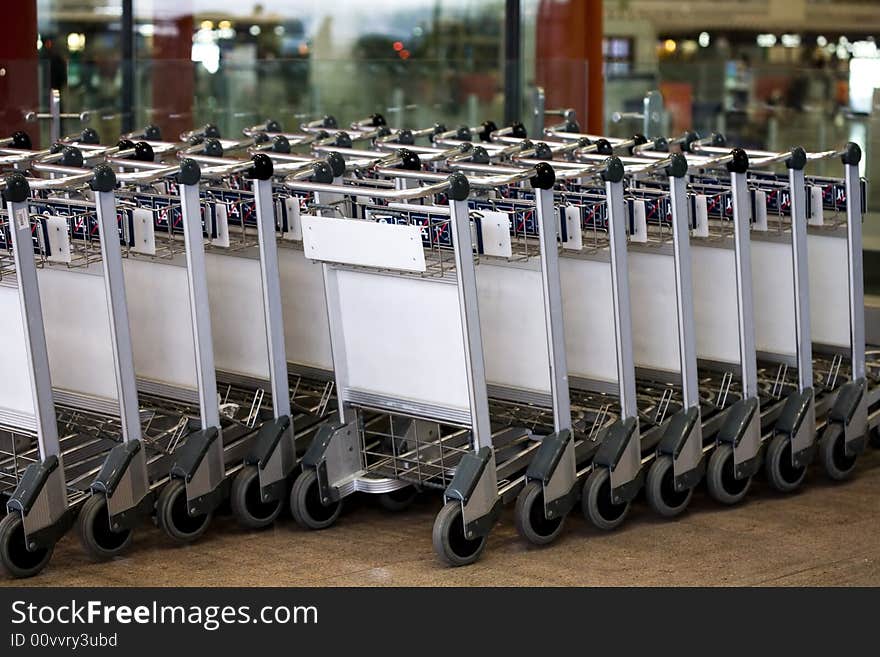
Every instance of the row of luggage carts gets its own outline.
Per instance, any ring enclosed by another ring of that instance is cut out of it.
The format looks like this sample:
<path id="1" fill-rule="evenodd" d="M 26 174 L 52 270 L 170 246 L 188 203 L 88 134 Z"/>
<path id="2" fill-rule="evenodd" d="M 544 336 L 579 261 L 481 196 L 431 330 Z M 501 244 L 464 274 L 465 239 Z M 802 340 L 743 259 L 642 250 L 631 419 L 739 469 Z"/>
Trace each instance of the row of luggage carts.
<path id="1" fill-rule="evenodd" d="M 576 506 L 600 530 L 618 528 L 642 489 L 652 510 L 669 519 L 685 512 L 695 487 L 705 480 L 710 495 L 723 505 L 741 502 L 759 471 L 781 493 L 797 490 L 814 460 L 835 480 L 847 479 L 880 425 L 880 357 L 865 345 L 861 229 L 865 198 L 858 145 L 820 153 L 748 151 L 728 146 L 721 135 L 618 139 L 583 133 L 569 111 L 564 121 L 529 139 L 523 124 L 389 129 L 380 114 L 341 127 L 330 115 L 287 132 L 273 120 L 225 140 L 211 124 L 166 141 L 153 125 L 105 146 L 89 128 L 40 151 L 23 132 L 0 141 L 4 206 L 0 218 L 0 332 L 5 346 L 0 384 L 0 490 L 8 512 L 0 523 L 0 562 L 13 577 L 31 577 L 45 568 L 59 539 L 75 526 L 85 550 L 99 561 L 123 554 L 150 516 L 174 542 L 194 542 L 208 530 L 215 511 L 228 502 L 240 525 L 254 531 L 274 524 L 286 508 L 304 529 L 326 529 L 337 522 L 346 496 L 373 493 L 388 510 L 404 510 L 419 492 L 436 490 L 444 499 L 433 528 L 433 546 L 443 562 L 458 567 L 478 560 L 504 504 L 513 504 L 518 532 L 533 544 L 550 544 Z M 825 160 L 840 162 L 840 179 L 810 173 Z"/>

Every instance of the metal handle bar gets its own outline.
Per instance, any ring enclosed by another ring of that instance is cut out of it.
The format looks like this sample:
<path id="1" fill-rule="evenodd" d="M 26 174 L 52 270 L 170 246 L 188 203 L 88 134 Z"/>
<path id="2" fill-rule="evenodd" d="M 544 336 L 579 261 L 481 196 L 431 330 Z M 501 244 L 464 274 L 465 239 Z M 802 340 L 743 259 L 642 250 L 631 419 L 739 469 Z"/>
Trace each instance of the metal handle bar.
<path id="1" fill-rule="evenodd" d="M 73 113 L 69 112 L 56 115 L 49 113 L 29 111 L 24 114 L 24 118 L 26 122 L 31 123 L 37 122 L 39 120 L 50 120 L 54 118 L 67 119 L 79 119 L 82 123 L 86 123 L 91 119 L 91 114 L 89 111 L 85 111 L 78 113 Z"/>
<path id="2" fill-rule="evenodd" d="M 287 178 L 284 181 L 285 186 L 293 190 L 299 191 L 322 192 L 400 201 L 411 200 L 430 197 L 462 184 L 459 180 L 454 179 L 455 174 L 451 174 L 442 181 L 422 187 L 396 190 L 356 186 L 344 186 L 321 183 L 317 183 Z M 468 179 L 464 179 L 465 185 Z"/>

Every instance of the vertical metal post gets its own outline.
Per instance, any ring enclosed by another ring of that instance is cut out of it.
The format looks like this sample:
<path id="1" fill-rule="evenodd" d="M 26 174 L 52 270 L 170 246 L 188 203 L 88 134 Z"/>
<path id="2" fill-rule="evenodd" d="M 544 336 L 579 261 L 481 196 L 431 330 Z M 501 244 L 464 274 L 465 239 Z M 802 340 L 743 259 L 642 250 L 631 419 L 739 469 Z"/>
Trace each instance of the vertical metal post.
<path id="1" fill-rule="evenodd" d="M 543 296 L 550 371 L 550 380 L 555 432 L 571 428 L 571 414 L 565 345 L 560 272 L 556 225 L 552 189 L 536 189 L 536 210 L 539 228 Z"/>
<path id="2" fill-rule="evenodd" d="M 134 35 L 133 0 L 121 0 L 121 7 L 122 11 L 120 26 L 122 68 L 121 91 L 120 97 L 121 105 L 121 127 L 123 133 L 132 132 L 135 120 L 134 113 L 134 70 L 135 66 Z"/>
<path id="3" fill-rule="evenodd" d="M 471 231 L 467 202 L 451 200 L 449 205 L 451 228 L 454 238 L 454 249 L 464 348 L 465 352 L 468 392 L 475 452 L 484 447 L 492 448 L 492 439 L 490 422 L 478 304 L 478 297 Z"/>
<path id="4" fill-rule="evenodd" d="M 848 252 L 848 263 L 852 370 L 853 380 L 863 379 L 866 375 L 865 350 L 864 280 L 863 275 L 861 191 L 858 163 L 846 163 L 845 174 Z"/>
<path id="5" fill-rule="evenodd" d="M 112 192 L 96 192 L 95 197 L 96 210 L 100 232 L 100 245 L 103 263 L 105 293 L 108 306 L 112 348 L 123 439 L 125 441 L 140 440 L 141 430 L 135 370 L 122 261 L 121 255 L 114 195 Z"/>
<path id="6" fill-rule="evenodd" d="M 7 203 L 13 254 L 15 264 L 27 357 L 31 376 L 31 390 L 34 406 L 37 438 L 41 460 L 53 455 L 61 458 L 46 341 L 33 247 L 28 201 Z"/>
<path id="7" fill-rule="evenodd" d="M 50 143 L 53 144 L 59 141 L 61 136 L 61 120 L 60 116 L 61 110 L 61 98 L 59 89 L 50 89 L 49 96 L 50 130 Z"/>
<path id="8" fill-rule="evenodd" d="M 261 270 L 261 282 L 269 361 L 270 384 L 272 392 L 274 416 L 278 418 L 290 415 L 289 386 L 284 336 L 280 279 L 277 251 L 276 234 L 271 180 L 254 180 L 254 191 L 256 210 Z"/>
<path id="9" fill-rule="evenodd" d="M 219 429 L 220 424 L 210 311 L 204 247 L 203 230 L 200 208 L 198 183 L 190 185 L 180 184 L 181 203 L 188 278 L 189 295 L 194 345 L 196 358 L 196 371 L 202 430 L 214 427 Z"/>
<path id="10" fill-rule="evenodd" d="M 733 198 L 733 215 L 735 242 L 736 274 L 736 290 L 738 307 L 739 339 L 742 384 L 744 398 L 757 398 L 757 367 L 754 325 L 754 314 L 750 241 L 750 200 L 745 173 L 731 172 L 731 178 Z"/>
<path id="11" fill-rule="evenodd" d="M 807 242 L 806 194 L 804 169 L 789 168 L 789 179 L 791 204 L 792 255 L 795 315 L 795 330 L 797 349 L 798 386 L 801 392 L 813 387 L 812 343 L 810 321 L 809 277 Z"/>
<path id="12" fill-rule="evenodd" d="M 685 178 L 669 176 L 672 210 L 673 232 L 673 243 L 680 359 L 682 382 L 682 393 L 685 408 L 699 407 L 700 402 L 698 384 L 693 291 L 693 278 L 689 234 L 688 204 Z"/>
<path id="13" fill-rule="evenodd" d="M 504 105 L 504 119 L 507 126 L 519 119 L 521 111 L 522 93 L 521 76 L 522 72 L 521 55 L 521 15 L 520 0 L 506 0 L 505 7 L 505 32 L 504 45 L 505 55 L 504 68 L 505 90 Z"/>
<path id="14" fill-rule="evenodd" d="M 619 393 L 622 419 L 637 417 L 637 411 L 630 299 L 627 258 L 627 237 L 625 227 L 623 182 L 606 181 L 606 201 L 608 208 L 608 221 L 610 246 L 612 290 L 616 344 Z"/>
<path id="15" fill-rule="evenodd" d="M 534 91 L 533 108 L 533 118 L 532 137 L 538 139 L 543 136 L 545 127 L 546 95 L 544 88 L 541 86 L 536 86 Z"/>

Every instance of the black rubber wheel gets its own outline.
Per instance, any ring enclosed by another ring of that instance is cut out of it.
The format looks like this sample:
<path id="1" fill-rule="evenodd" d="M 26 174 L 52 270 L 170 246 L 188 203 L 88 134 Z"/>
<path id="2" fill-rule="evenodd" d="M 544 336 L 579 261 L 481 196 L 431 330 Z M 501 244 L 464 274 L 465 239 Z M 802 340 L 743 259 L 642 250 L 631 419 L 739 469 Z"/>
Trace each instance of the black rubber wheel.
<path id="1" fill-rule="evenodd" d="M 685 511 L 690 502 L 693 492 L 693 487 L 680 491 L 676 489 L 674 484 L 675 477 L 672 457 L 668 455 L 659 455 L 651 465 L 647 474 L 645 490 L 649 506 L 659 515 L 666 518 L 676 517 Z"/>
<path id="2" fill-rule="evenodd" d="M 283 499 L 268 501 L 263 500 L 260 485 L 258 467 L 250 465 L 242 468 L 233 478 L 230 499 L 232 513 L 242 527 L 250 529 L 260 529 L 265 528 L 273 524 L 280 514 L 283 508 Z"/>
<path id="3" fill-rule="evenodd" d="M 26 547 L 24 530 L 21 516 L 17 513 L 8 513 L 0 522 L 0 563 L 9 575 L 15 578 L 28 578 L 36 575 L 43 570 L 51 558 L 54 546 L 30 551 Z"/>
<path id="4" fill-rule="evenodd" d="M 536 545 L 545 545 L 554 541 L 562 531 L 566 516 L 562 515 L 557 518 L 547 519 L 545 514 L 543 488 L 540 482 L 531 481 L 522 489 L 517 498 L 515 508 L 515 523 L 517 531 L 523 538 Z"/>
<path id="5" fill-rule="evenodd" d="M 784 434 L 776 434 L 770 441 L 765 456 L 765 472 L 768 480 L 775 490 L 784 493 L 789 493 L 794 491 L 801 485 L 806 475 L 807 468 L 792 465 L 791 436 Z"/>
<path id="6" fill-rule="evenodd" d="M 720 444 L 714 450 L 709 460 L 706 474 L 709 493 L 716 501 L 726 505 L 733 505 L 739 503 L 747 494 L 751 484 L 751 477 L 740 479 L 735 478 L 733 447 L 728 444 Z"/>
<path id="7" fill-rule="evenodd" d="M 462 515 L 461 503 L 457 501 L 449 501 L 436 516 L 433 528 L 432 538 L 435 551 L 438 555 L 447 565 L 455 567 L 472 564 L 478 560 L 486 545 L 487 537 L 483 536 L 471 538 L 466 537 Z"/>
<path id="8" fill-rule="evenodd" d="M 610 471 L 604 467 L 598 467 L 593 470 L 584 482 L 581 501 L 582 511 L 586 519 L 599 529 L 609 531 L 617 528 L 624 522 L 630 506 L 629 502 L 618 504 L 613 503 L 611 497 L 611 488 Z"/>
<path id="9" fill-rule="evenodd" d="M 78 534 L 82 545 L 86 552 L 94 559 L 100 561 L 108 560 L 121 554 L 129 547 L 132 541 L 133 533 L 132 529 L 124 529 L 120 531 L 114 531 L 111 527 L 106 496 L 102 494 L 93 494 L 85 501 L 80 510 L 78 518 Z"/>
<path id="10" fill-rule="evenodd" d="M 415 500 L 418 494 L 418 490 L 413 486 L 408 486 L 386 493 L 380 494 L 378 498 L 379 504 L 386 510 L 392 512 L 401 512 L 409 508 Z"/>
<path id="11" fill-rule="evenodd" d="M 213 513 L 200 514 L 193 516 L 188 513 L 185 485 L 181 479 L 172 479 L 163 489 L 157 501 L 156 512 L 157 524 L 166 534 L 174 540 L 181 543 L 190 543 L 201 537 L 207 529 L 212 518 Z"/>
<path id="12" fill-rule="evenodd" d="M 845 441 L 843 425 L 836 423 L 826 425 L 818 442 L 819 459 L 828 477 L 836 481 L 843 481 L 850 477 L 855 468 L 857 455 L 848 456 L 845 451 Z"/>
<path id="13" fill-rule="evenodd" d="M 317 530 L 328 528 L 335 523 L 341 513 L 342 501 L 333 502 L 326 504 L 321 500 L 316 471 L 309 469 L 303 471 L 294 483 L 290 496 L 290 508 L 295 521 L 303 528 Z"/>

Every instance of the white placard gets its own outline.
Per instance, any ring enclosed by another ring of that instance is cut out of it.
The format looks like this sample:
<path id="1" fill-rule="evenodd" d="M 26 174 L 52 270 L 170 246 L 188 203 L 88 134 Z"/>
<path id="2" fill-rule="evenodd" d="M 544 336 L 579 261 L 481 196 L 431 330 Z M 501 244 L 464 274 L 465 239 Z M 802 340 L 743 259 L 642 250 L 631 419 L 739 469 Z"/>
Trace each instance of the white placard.
<path id="1" fill-rule="evenodd" d="M 477 269 L 478 302 L 487 382 L 491 385 L 550 394 L 548 339 L 545 322 L 541 273 L 540 269 L 481 262 Z"/>
<path id="2" fill-rule="evenodd" d="M 65 217 L 59 217 L 51 216 L 45 218 L 46 222 L 46 233 L 48 240 L 48 247 L 49 255 L 47 259 L 52 262 L 64 263 L 66 264 L 71 262 L 71 248 L 70 237 L 68 227 L 68 219 Z"/>
<path id="3" fill-rule="evenodd" d="M 581 225 L 582 208 L 570 205 L 562 208 L 567 232 L 567 239 L 562 245 L 564 249 L 576 251 L 582 250 L 583 246 L 583 235 Z"/>
<path id="4" fill-rule="evenodd" d="M 480 217 L 480 225 L 483 242 L 483 251 L 485 255 L 509 258 L 513 255 L 510 236 L 510 215 L 504 212 L 484 210 L 480 210 L 475 213 Z"/>
<path id="5" fill-rule="evenodd" d="M 628 254 L 628 260 L 631 306 L 634 362 L 637 367 L 673 372 L 681 371 L 674 263 L 673 257 L 669 255 L 630 250 Z"/>
<path id="6" fill-rule="evenodd" d="M 287 216 L 287 223 L 288 229 L 283 233 L 282 238 L 286 240 L 297 241 L 302 241 L 302 226 L 299 199 L 294 197 L 288 197 L 281 200 L 283 201 Z M 278 222 L 281 226 L 281 217 L 279 216 Z M 281 211 L 279 206 L 279 215 Z"/>
<path id="7" fill-rule="evenodd" d="M 0 284 L 0 340 L 2 340 L 0 363 L 0 374 L 0 409 L 11 411 L 13 416 L 24 415 L 32 419 L 28 422 L 23 422 L 22 428 L 28 428 L 33 425 L 34 407 L 33 403 L 31 370 L 28 361 L 18 288 Z"/>
<path id="8" fill-rule="evenodd" d="M 347 388 L 356 390 L 464 412 L 470 408 L 457 286 L 418 278 L 381 276 L 365 271 L 330 269 L 328 274 L 335 279 L 342 313 L 338 336 L 344 345 Z"/>
<path id="9" fill-rule="evenodd" d="M 850 347 L 848 248 L 846 238 L 809 234 L 808 242 L 810 304 L 812 340 L 816 343 L 846 348 Z"/>
<path id="10" fill-rule="evenodd" d="M 794 275 L 791 244 L 786 242 L 774 242 L 759 240 L 751 240 L 751 249 L 756 348 L 758 352 L 790 356 L 796 356 L 797 350 L 795 319 Z"/>
<path id="11" fill-rule="evenodd" d="M 707 196 L 699 194 L 695 196 L 694 210 L 695 212 L 695 228 L 691 231 L 691 235 L 695 237 L 709 237 L 708 207 Z"/>
<path id="12" fill-rule="evenodd" d="M 228 206 L 224 203 L 214 203 L 215 226 L 216 230 L 216 237 L 211 240 L 212 244 L 219 247 L 228 248 L 230 245 L 230 240 L 228 222 Z"/>
<path id="13" fill-rule="evenodd" d="M 302 217 L 304 250 L 307 257 L 311 259 L 346 264 L 422 272 L 426 270 L 420 227 L 411 225 L 395 225 L 366 220 L 340 219 L 307 215 Z"/>
<path id="14" fill-rule="evenodd" d="M 155 231 L 155 227 L 152 210 L 141 208 L 133 210 L 133 239 L 132 250 L 138 253 L 149 255 L 156 255 Z"/>
<path id="15" fill-rule="evenodd" d="M 740 363 L 739 340 L 738 305 L 736 290 L 735 254 L 732 248 L 722 248 L 692 244 L 693 282 L 697 353 L 698 358 L 727 363 Z"/>
<path id="16" fill-rule="evenodd" d="M 288 362 L 327 371 L 333 370 L 322 264 L 306 259 L 302 251 L 290 248 L 278 248 L 286 354 Z"/>
<path id="17" fill-rule="evenodd" d="M 646 205 L 644 199 L 634 199 L 631 204 L 632 220 L 630 236 L 629 241 L 637 243 L 642 243 L 647 242 L 647 230 Z"/>
<path id="18" fill-rule="evenodd" d="M 768 220 L 766 198 L 766 193 L 762 190 L 754 190 L 754 221 L 751 226 L 752 230 L 761 231 L 768 231 Z"/>
<path id="19" fill-rule="evenodd" d="M 560 257 L 560 271 L 562 286 L 564 325 L 567 363 L 570 375 L 586 379 L 608 382 L 617 381 L 617 355 L 611 283 L 610 262 L 572 257 Z"/>
<path id="20" fill-rule="evenodd" d="M 810 195 L 810 215 L 808 219 L 808 224 L 820 226 L 824 224 L 824 213 L 822 187 L 812 185 L 807 188 Z"/>
<path id="21" fill-rule="evenodd" d="M 207 278 L 210 303 L 212 333 L 214 349 L 215 367 L 219 370 L 265 380 L 269 380 L 267 337 L 262 297 L 260 260 L 224 254 L 208 253 L 206 257 Z"/>

